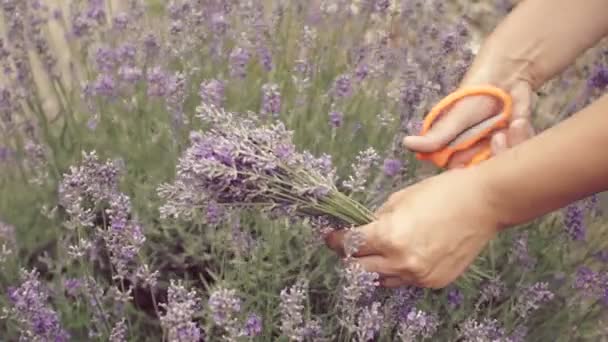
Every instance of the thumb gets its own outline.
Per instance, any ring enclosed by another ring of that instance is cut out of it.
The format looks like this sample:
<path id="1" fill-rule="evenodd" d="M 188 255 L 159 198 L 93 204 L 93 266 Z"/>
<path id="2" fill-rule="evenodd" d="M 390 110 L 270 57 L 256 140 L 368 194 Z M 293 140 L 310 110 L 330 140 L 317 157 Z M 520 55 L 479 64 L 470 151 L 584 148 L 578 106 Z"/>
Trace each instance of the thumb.
<path id="1" fill-rule="evenodd" d="M 456 103 L 449 109 L 444 112 L 441 116 L 433 125 L 432 129 L 423 136 L 408 136 L 402 141 L 406 148 L 415 152 L 433 152 L 440 149 L 447 144 L 462 132 L 489 117 L 496 115 L 500 107 L 499 102 L 490 97 L 481 95 L 467 97 Z"/>

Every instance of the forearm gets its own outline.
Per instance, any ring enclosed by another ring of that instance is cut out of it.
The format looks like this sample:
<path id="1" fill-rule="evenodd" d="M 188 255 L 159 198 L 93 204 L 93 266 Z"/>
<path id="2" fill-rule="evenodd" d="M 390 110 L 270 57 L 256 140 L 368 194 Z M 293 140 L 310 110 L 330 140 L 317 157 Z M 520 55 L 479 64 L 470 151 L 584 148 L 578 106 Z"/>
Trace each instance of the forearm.
<path id="1" fill-rule="evenodd" d="M 501 86 L 507 87 L 517 81 L 523 79 L 536 89 L 562 71 L 587 49 L 593 46 L 608 33 L 608 0 L 587 0 L 583 1 L 563 0 L 527 0 L 522 2 L 502 21 L 484 43 L 471 69 L 462 83 L 502 82 Z"/>
<path id="2" fill-rule="evenodd" d="M 496 211 L 502 226 L 507 227 L 527 222 L 575 201 L 596 193 L 608 190 L 608 154 L 606 150 L 608 143 L 608 94 L 568 119 L 533 138 L 502 153 L 479 165 L 473 172 L 478 172 L 487 191 L 491 205 Z"/>

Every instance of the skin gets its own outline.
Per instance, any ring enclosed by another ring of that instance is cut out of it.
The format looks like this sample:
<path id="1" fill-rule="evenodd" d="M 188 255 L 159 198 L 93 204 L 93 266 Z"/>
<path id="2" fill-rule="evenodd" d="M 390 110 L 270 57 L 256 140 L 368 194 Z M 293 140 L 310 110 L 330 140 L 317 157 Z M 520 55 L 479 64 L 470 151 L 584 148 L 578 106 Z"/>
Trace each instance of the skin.
<path id="1" fill-rule="evenodd" d="M 362 234 L 364 243 L 354 257 L 367 271 L 380 273 L 382 285 L 386 287 L 409 285 L 431 288 L 443 288 L 458 278 L 493 238 L 503 230 L 527 222 L 592 194 L 608 190 L 608 156 L 596 150 L 598 146 L 608 146 L 608 94 L 568 119 L 535 136 L 529 121 L 532 92 L 566 68 L 578 56 L 608 33 L 608 3 L 604 0 L 586 0 L 584 6 L 572 0 L 525 0 L 497 28 L 486 41 L 462 85 L 493 84 L 510 92 L 514 99 L 514 118 L 509 128 L 492 136 L 494 157 L 474 167 L 459 168 L 470 151 L 455 157 L 450 164 L 450 170 L 393 193 L 376 214 L 377 220 L 368 225 L 356 228 Z M 407 137 L 403 144 L 411 150 L 429 152 L 441 147 L 473 122 L 495 114 L 498 105 L 488 98 L 478 97 L 461 101 L 424 137 Z M 327 245 L 343 256 L 344 233 L 339 231 L 327 235 Z"/>

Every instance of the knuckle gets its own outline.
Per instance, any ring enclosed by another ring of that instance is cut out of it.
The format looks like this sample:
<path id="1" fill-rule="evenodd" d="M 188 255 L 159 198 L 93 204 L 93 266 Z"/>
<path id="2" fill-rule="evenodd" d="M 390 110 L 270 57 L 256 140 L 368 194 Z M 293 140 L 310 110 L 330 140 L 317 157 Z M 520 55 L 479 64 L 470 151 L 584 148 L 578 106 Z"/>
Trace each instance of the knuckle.
<path id="1" fill-rule="evenodd" d="M 417 279 L 423 279 L 427 278 L 427 276 L 430 270 L 427 263 L 420 256 L 416 255 L 410 255 L 403 258 L 400 266 L 401 270 L 409 273 L 413 275 Z"/>

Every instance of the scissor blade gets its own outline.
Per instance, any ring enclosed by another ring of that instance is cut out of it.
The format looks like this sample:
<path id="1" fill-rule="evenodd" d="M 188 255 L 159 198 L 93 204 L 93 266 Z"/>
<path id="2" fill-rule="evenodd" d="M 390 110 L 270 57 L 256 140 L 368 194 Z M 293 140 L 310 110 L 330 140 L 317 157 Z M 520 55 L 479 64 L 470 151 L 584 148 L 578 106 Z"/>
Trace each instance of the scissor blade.
<path id="1" fill-rule="evenodd" d="M 477 136 L 484 130 L 494 125 L 501 120 L 503 115 L 501 112 L 500 114 L 489 118 L 482 121 L 469 128 L 461 133 L 456 137 L 448 144 L 451 148 L 459 145 L 464 142 Z"/>

